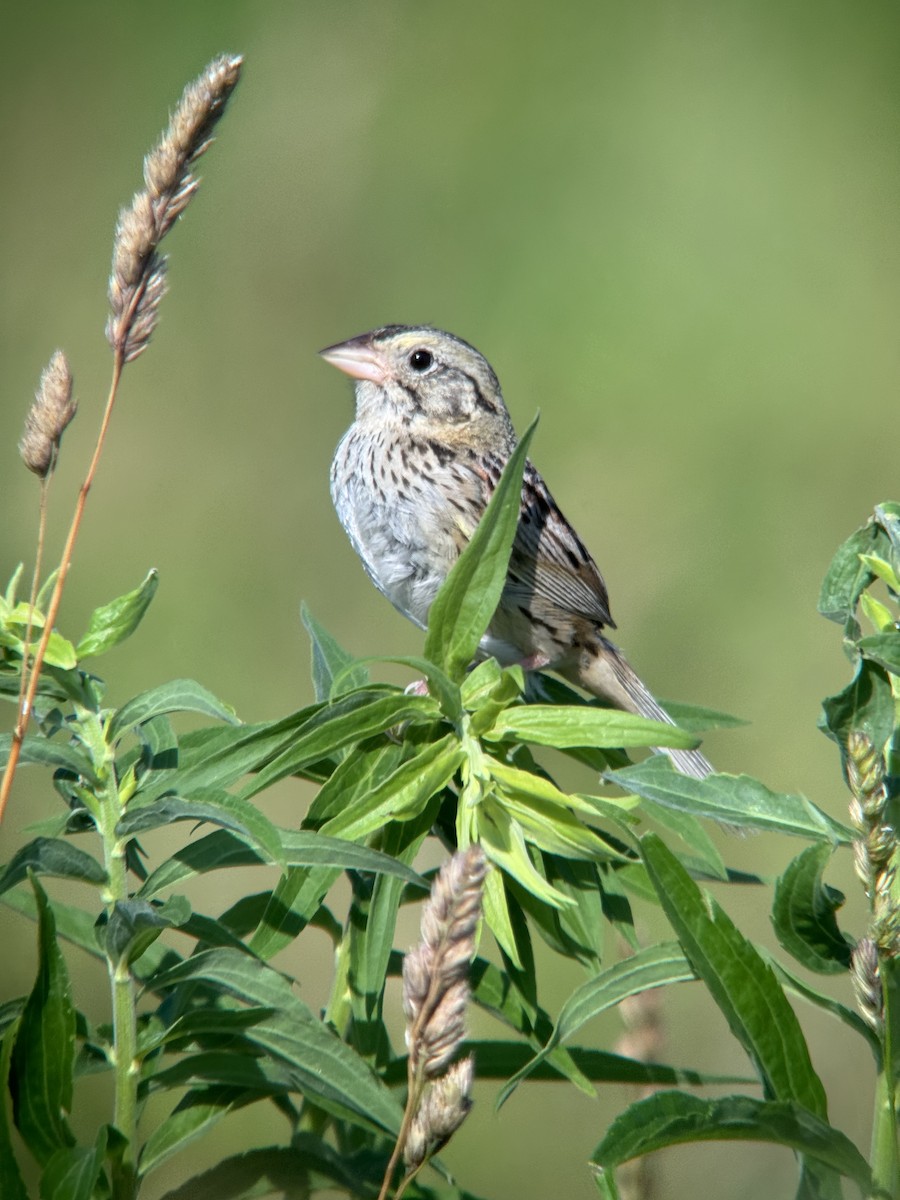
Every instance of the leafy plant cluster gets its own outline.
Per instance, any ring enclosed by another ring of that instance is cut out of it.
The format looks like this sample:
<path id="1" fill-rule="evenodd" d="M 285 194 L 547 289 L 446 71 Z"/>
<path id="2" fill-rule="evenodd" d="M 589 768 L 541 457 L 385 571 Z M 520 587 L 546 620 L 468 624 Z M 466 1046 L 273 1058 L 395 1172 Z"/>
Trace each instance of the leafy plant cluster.
<path id="1" fill-rule="evenodd" d="M 18 1200 L 27 1196 L 12 1127 L 41 1168 L 41 1197 L 133 1197 L 157 1168 L 230 1112 L 257 1103 L 273 1104 L 286 1121 L 284 1142 L 228 1162 L 171 1195 L 241 1196 L 292 1173 L 308 1186 L 374 1196 L 402 1114 L 403 1051 L 391 1044 L 384 1012 L 385 980 L 400 970 L 393 931 L 400 904 L 421 899 L 427 884 L 413 865 L 429 837 L 449 848 L 479 841 L 492 864 L 484 897 L 483 952 L 472 965 L 472 1001 L 496 1018 L 505 1036 L 475 1046 L 478 1077 L 505 1079 L 501 1099 L 528 1076 L 567 1079 L 588 1092 L 600 1082 L 640 1082 L 666 1088 L 624 1110 L 593 1155 L 602 1194 L 614 1197 L 617 1164 L 677 1141 L 730 1137 L 780 1142 L 798 1153 L 807 1195 L 838 1196 L 842 1174 L 868 1193 L 875 1185 L 865 1157 L 828 1122 L 826 1098 L 787 992 L 823 1007 L 871 1049 L 888 1097 L 895 1077 L 887 1016 L 878 1029 L 752 945 L 696 880 L 733 880 L 701 819 L 799 835 L 810 842 L 776 884 L 772 918 L 782 947 L 803 966 L 829 976 L 849 969 L 853 944 L 836 926 L 839 897 L 821 878 L 833 850 L 855 834 L 802 797 L 774 793 L 747 776 L 686 779 L 661 756 L 622 766 L 621 746 L 694 745 L 693 734 L 578 700 L 549 678 L 538 679 L 533 702 L 520 671 L 486 661 L 467 671 L 505 576 L 529 431 L 509 464 L 488 513 L 434 605 L 423 659 L 405 661 L 428 680 L 425 694 L 371 681 L 368 665 L 348 656 L 307 612 L 317 702 L 278 721 L 245 725 L 196 682 L 176 680 L 110 708 L 84 659 L 109 649 L 134 630 L 155 589 L 155 578 L 94 614 L 89 631 L 75 647 L 56 635 L 21 758 L 50 768 L 64 811 L 16 854 L 0 874 L 2 903 L 38 923 L 38 971 L 32 993 L 3 1006 L 0 1066 L 13 1109 L 0 1108 L 0 1195 Z M 825 703 L 826 729 L 844 745 L 851 727 L 886 745 L 895 737 L 895 686 L 900 640 L 892 609 L 867 591 L 877 577 L 898 593 L 898 508 L 884 506 L 838 553 L 823 589 L 823 609 L 840 620 L 857 669 L 848 689 Z M 748 1055 L 762 1092 L 709 1100 L 671 1086 L 703 1084 L 701 1072 L 633 1061 L 571 1044 L 573 1038 L 597 1013 L 650 988 L 700 979 Z M 312 1013 L 268 960 L 311 923 L 332 935 L 338 965 L 325 1014 Z M 273 885 L 216 913 L 198 913 L 182 888 L 198 875 L 250 864 L 268 865 Z M 67 966 L 68 945 L 107 962 L 112 1024 L 93 1029 L 74 1005 Z M 553 1022 L 539 1004 L 533 937 L 585 966 L 587 978 Z M 68 1120 L 83 1075 L 112 1074 L 116 1108 L 90 1145 L 77 1145 Z M 274 826 L 256 802 L 269 786 L 292 775 L 320 785 L 300 830 Z M 617 790 L 593 794 L 562 790 L 531 749 L 548 746 L 599 770 Z M 17 695 L 26 605 L 16 602 L 13 585 L 2 606 L 2 693 Z M 147 862 L 140 837 L 173 821 L 212 826 L 157 865 Z M 639 948 L 634 908 L 658 903 L 672 926 L 671 942 Z M 86 899 L 79 905 L 49 899 L 41 880 L 48 875 L 82 882 Z M 352 903 L 342 923 L 329 907 L 329 894 L 342 872 L 352 880 Z M 168 1115 L 144 1131 L 139 1118 L 149 1098 L 171 1096 Z M 186 711 L 213 717 L 216 724 L 177 735 L 171 717 Z M 609 929 L 631 944 L 632 956 L 611 962 Z M 710 713 L 681 708 L 684 726 L 710 721 Z M 855 616 L 860 605 L 878 632 L 864 637 Z M 181 954 L 165 934 L 174 928 L 191 943 Z M 417 1181 L 408 1195 L 434 1194 Z"/>

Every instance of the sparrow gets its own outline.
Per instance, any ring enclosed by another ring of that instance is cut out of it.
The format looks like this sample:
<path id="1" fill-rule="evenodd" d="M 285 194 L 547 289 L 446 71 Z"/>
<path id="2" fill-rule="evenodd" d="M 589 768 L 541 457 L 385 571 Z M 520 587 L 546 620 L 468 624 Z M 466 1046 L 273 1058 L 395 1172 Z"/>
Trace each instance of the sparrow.
<path id="1" fill-rule="evenodd" d="M 437 591 L 478 525 L 517 439 L 495 372 L 481 353 L 460 337 L 431 327 L 388 325 L 321 350 L 322 358 L 355 380 L 356 418 L 337 448 L 331 469 L 331 494 L 339 519 L 371 580 L 398 610 L 424 630 Z M 525 670 L 548 669 L 614 707 L 662 722 L 674 723 L 606 634 L 615 628 L 605 583 L 589 551 L 560 510 L 538 470 L 528 460 L 524 472 L 519 520 L 499 605 L 479 646 L 482 657 L 494 656 L 502 665 L 520 664 Z M 675 768 L 687 775 L 703 779 L 714 769 L 698 750 L 666 749 Z"/>

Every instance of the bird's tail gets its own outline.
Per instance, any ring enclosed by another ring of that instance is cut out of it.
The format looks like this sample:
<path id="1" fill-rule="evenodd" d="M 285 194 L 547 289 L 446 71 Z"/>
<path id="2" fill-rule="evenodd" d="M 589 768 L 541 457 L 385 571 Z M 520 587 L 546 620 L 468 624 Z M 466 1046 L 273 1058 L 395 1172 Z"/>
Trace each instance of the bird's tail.
<path id="1" fill-rule="evenodd" d="M 670 724 L 676 724 L 637 675 L 617 648 L 605 639 L 601 639 L 595 653 L 585 657 L 577 672 L 572 673 L 573 680 L 598 697 L 610 701 L 617 707 L 651 719 Z M 667 754 L 678 772 L 701 780 L 713 773 L 714 768 L 700 751 L 665 748 L 655 748 L 655 752 Z"/>

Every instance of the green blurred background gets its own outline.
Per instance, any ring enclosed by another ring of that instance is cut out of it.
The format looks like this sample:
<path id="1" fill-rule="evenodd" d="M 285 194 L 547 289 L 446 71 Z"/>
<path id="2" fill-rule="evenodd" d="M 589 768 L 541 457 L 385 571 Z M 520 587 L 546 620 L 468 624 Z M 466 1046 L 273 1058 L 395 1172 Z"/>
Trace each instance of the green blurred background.
<path id="1" fill-rule="evenodd" d="M 749 728 L 708 739 L 716 764 L 810 796 L 840 818 L 846 807 L 834 749 L 815 728 L 820 699 L 847 681 L 839 631 L 815 615 L 817 590 L 834 548 L 883 498 L 897 498 L 900 262 L 900 15 L 893 3 L 614 2 L 417 4 L 408 2 L 83 2 L 6 6 L 1 100 L 0 342 L 6 399 L 0 411 L 0 474 L 6 518 L 0 531 L 0 576 L 32 557 L 38 487 L 16 458 L 16 439 L 41 368 L 57 345 L 70 354 L 81 404 L 53 486 L 50 556 L 56 554 L 93 442 L 111 365 L 102 332 L 112 227 L 182 86 L 222 49 L 246 54 L 246 74 L 203 170 L 204 188 L 170 243 L 172 284 L 150 352 L 128 369 L 66 595 L 60 626 L 77 638 L 95 605 L 133 587 L 153 565 L 162 587 L 140 634 L 99 665 L 114 702 L 173 676 L 195 676 L 253 720 L 276 716 L 311 700 L 307 649 L 297 615 L 300 598 L 356 653 L 416 653 L 422 640 L 369 586 L 329 506 L 330 454 L 351 417 L 350 384 L 316 358 L 317 348 L 387 322 L 433 322 L 472 340 L 495 365 L 518 427 L 543 412 L 533 456 L 606 575 L 623 647 L 657 694 L 711 704 L 750 719 Z M 495 1200 L 592 1196 L 585 1161 L 627 1094 L 607 1088 L 594 1104 L 565 1086 L 530 1084 L 497 1116 L 490 1086 L 446 1157 L 471 1189 Z M 693 1197 L 717 1171 L 716 1196 L 789 1195 L 794 1170 L 787 1152 L 720 1146 L 671 1153 L 658 1164 L 661 1196 Z M 866 1149 L 872 1073 L 864 1049 L 802 1011 L 837 1122 Z M 668 1059 L 720 1071 L 746 1070 L 719 1016 L 689 987 L 667 1001 Z M 272 1137 L 270 1115 L 228 1117 L 217 1137 L 171 1163 L 144 1200 L 228 1152 Z M 3 860 L 54 803 L 47 782 L 23 772 L 0 838 Z M 34 931 L 5 916 L 0 999 L 31 986 Z M 330 963 L 315 933 L 284 959 L 309 1003 L 322 1003 Z M 765 836 L 726 846 L 731 861 L 775 874 L 801 846 Z M 765 894 L 733 889 L 722 900 L 752 935 L 768 940 Z M 104 975 L 78 960 L 78 1002 L 99 1020 L 105 1011 Z M 555 1012 L 579 976 L 545 968 L 543 1002 Z M 308 797 L 298 785 L 268 802 L 276 820 L 298 821 Z M 221 879 L 193 899 L 215 912 L 227 905 Z M 619 1028 L 614 1017 L 587 1032 L 608 1047 Z M 846 854 L 832 878 L 855 892 Z"/>

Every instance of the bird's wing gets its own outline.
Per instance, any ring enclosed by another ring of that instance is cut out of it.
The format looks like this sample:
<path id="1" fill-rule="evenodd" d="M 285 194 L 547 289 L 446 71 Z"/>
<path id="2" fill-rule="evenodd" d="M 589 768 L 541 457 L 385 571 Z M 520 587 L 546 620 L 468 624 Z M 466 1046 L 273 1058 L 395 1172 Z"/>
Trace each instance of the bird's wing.
<path id="1" fill-rule="evenodd" d="M 605 626 L 616 627 L 610 614 L 607 589 L 594 560 L 560 510 L 539 473 L 529 461 L 524 474 L 520 519 L 510 561 L 509 587 L 530 596 L 532 608 L 545 608 L 552 615 L 561 611 L 574 617 L 584 617 Z"/>

